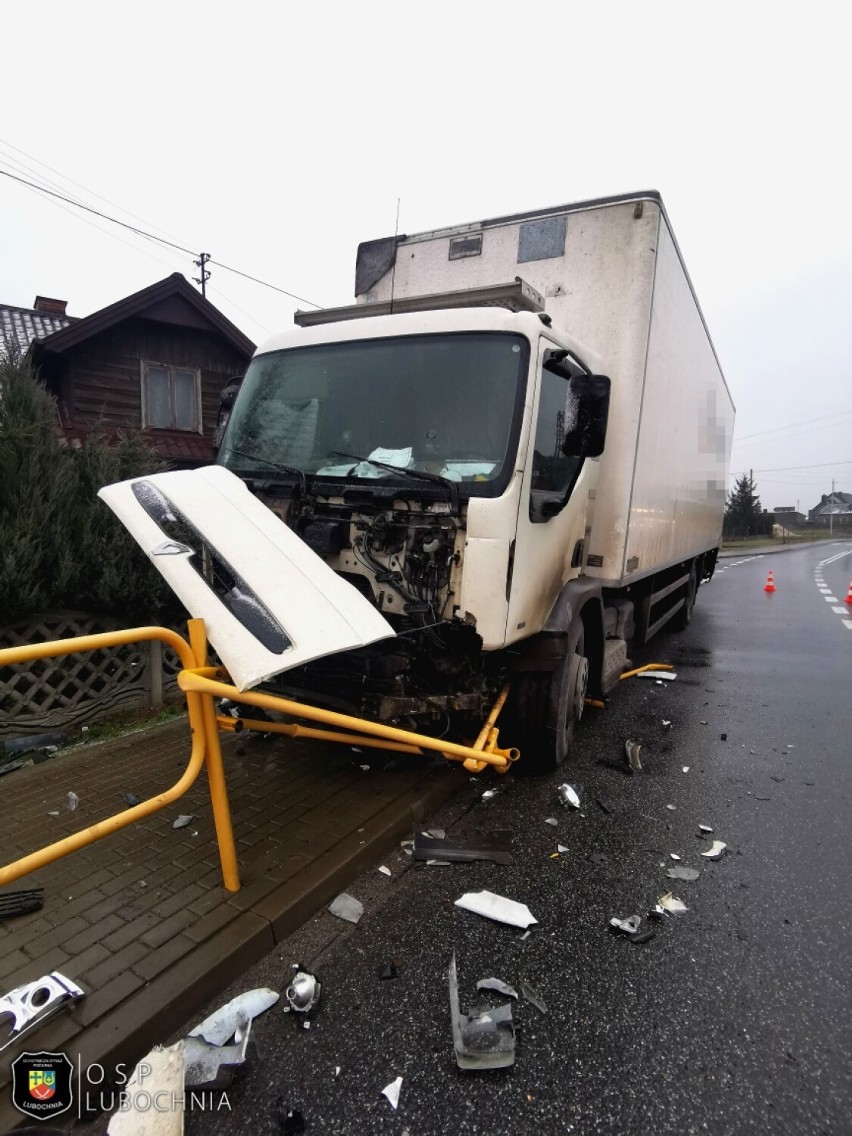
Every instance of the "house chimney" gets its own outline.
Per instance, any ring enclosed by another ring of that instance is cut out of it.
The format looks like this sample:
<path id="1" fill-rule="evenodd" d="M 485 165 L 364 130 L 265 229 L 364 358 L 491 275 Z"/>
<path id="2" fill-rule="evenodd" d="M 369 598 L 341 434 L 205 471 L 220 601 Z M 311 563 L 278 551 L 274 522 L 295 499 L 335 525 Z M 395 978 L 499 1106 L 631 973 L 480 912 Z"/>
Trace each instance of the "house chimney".
<path id="1" fill-rule="evenodd" d="M 41 296 L 37 296 L 34 305 L 34 310 L 39 312 L 65 316 L 66 312 L 67 301 Z"/>

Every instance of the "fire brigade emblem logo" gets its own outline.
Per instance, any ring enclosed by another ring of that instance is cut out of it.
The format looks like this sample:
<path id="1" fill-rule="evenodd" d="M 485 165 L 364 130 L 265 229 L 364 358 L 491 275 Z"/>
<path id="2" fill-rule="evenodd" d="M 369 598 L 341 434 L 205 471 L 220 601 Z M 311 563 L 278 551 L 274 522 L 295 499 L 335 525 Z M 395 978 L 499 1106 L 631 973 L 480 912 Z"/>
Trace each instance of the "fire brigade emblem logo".
<path id="1" fill-rule="evenodd" d="M 12 1089 L 13 1104 L 19 1111 L 37 1120 L 45 1120 L 69 1111 L 73 1101 L 72 1079 L 73 1065 L 65 1053 L 42 1052 L 36 1053 L 24 1052 L 11 1065 L 13 1078 Z"/>

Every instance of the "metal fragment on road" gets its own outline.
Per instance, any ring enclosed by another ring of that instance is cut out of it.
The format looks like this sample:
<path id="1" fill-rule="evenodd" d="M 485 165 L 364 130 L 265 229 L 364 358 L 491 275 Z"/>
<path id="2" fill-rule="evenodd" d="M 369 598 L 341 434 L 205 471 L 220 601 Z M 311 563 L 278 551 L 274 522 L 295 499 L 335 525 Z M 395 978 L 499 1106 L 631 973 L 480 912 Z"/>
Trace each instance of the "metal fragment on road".
<path id="1" fill-rule="evenodd" d="M 394 1110 L 398 1108 L 400 1094 L 403 1078 L 399 1076 L 382 1090 L 382 1094 L 385 1095 Z"/>
<path id="2" fill-rule="evenodd" d="M 511 1004 L 507 1003 L 496 1009 L 475 1013 L 464 1013 L 459 1008 L 457 965 L 454 953 L 448 971 L 451 1019 L 454 1049 L 459 1068 L 469 1070 L 504 1068 L 515 1063 L 515 1038 Z"/>
<path id="3" fill-rule="evenodd" d="M 357 924 L 364 913 L 364 907 L 357 899 L 345 893 L 340 893 L 329 906 L 328 910 L 334 915 L 353 924 Z"/>
<path id="4" fill-rule="evenodd" d="M 465 839 L 451 840 L 436 837 L 428 831 L 415 829 L 413 849 L 415 858 L 420 860 L 448 862 L 471 862 L 479 860 L 489 860 L 497 863 L 508 864 L 512 862 L 511 846 L 512 830 L 496 830 L 472 834 Z"/>
<path id="5" fill-rule="evenodd" d="M 176 818 L 172 825 L 173 829 L 180 829 L 189 825 L 194 818 L 194 815 L 190 815 L 182 814 Z"/>
<path id="6" fill-rule="evenodd" d="M 68 1001 L 75 1002 L 85 996 L 84 991 L 71 980 L 56 970 L 39 979 L 20 985 L 0 998 L 0 1020 L 8 1015 L 12 1018 L 9 1035 L 4 1042 L 0 1032 L 0 1052 L 55 1013 Z"/>
<path id="7" fill-rule="evenodd" d="M 625 743 L 625 751 L 627 762 L 631 772 L 638 772 L 642 771 L 642 766 L 640 758 L 641 744 L 628 739 Z"/>
<path id="8" fill-rule="evenodd" d="M 495 977 L 480 979 L 477 983 L 477 989 L 493 991 L 516 999 L 518 998 L 518 993 L 514 988 L 505 982 Z"/>
<path id="9" fill-rule="evenodd" d="M 570 805 L 576 809 L 580 809 L 580 803 L 579 788 L 575 785 L 568 783 L 558 785 L 556 790 L 558 799 L 563 806 Z"/>
<path id="10" fill-rule="evenodd" d="M 191 1030 L 188 1036 L 201 1038 L 212 1046 L 222 1046 L 233 1039 L 240 1043 L 247 1023 L 264 1012 L 279 1001 L 279 994 L 270 988 L 257 988 L 238 995 L 216 1010 Z"/>
<path id="11" fill-rule="evenodd" d="M 727 847 L 726 843 L 718 840 L 715 840 L 709 849 L 701 853 L 704 858 L 713 859 L 719 859 Z"/>
<path id="12" fill-rule="evenodd" d="M 689 908 L 678 898 L 670 892 L 661 896 L 658 901 L 658 906 L 662 908 L 665 912 L 672 914 L 680 914 L 686 912 Z"/>
<path id="13" fill-rule="evenodd" d="M 625 918 L 612 916 L 609 921 L 609 926 L 614 929 L 630 935 L 635 934 L 640 930 L 641 924 L 641 915 L 635 914 Z"/>
<path id="14" fill-rule="evenodd" d="M 74 812 L 77 808 L 79 803 L 79 796 L 74 792 L 70 790 L 67 794 L 67 809 Z"/>
<path id="15" fill-rule="evenodd" d="M 547 1006 L 533 987 L 526 983 L 522 983 L 520 989 L 522 995 L 526 1001 L 533 1005 L 543 1013 L 547 1013 Z"/>
<path id="16" fill-rule="evenodd" d="M 696 869 L 680 865 L 667 869 L 667 876 L 673 879 L 678 879 L 686 881 L 693 881 L 699 877 L 699 873 Z"/>
<path id="17" fill-rule="evenodd" d="M 285 996 L 289 1004 L 290 1009 L 297 1013 L 308 1014 L 317 1006 L 320 998 L 322 986 L 316 975 L 297 967 L 296 972 L 285 991 Z"/>
<path id="18" fill-rule="evenodd" d="M 466 893 L 455 901 L 455 905 L 479 915 L 506 924 L 524 929 L 538 922 L 525 905 L 498 895 L 489 891 L 483 891 Z"/>

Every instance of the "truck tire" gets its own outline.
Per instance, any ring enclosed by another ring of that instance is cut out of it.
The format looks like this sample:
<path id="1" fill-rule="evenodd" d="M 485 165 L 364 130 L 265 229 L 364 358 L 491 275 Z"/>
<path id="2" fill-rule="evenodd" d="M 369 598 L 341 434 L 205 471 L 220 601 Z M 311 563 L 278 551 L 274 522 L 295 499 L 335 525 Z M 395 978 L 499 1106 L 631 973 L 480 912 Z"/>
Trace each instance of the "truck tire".
<path id="1" fill-rule="evenodd" d="M 690 568 L 689 578 L 685 590 L 685 602 L 672 619 L 671 624 L 672 629 L 676 631 L 682 631 L 690 624 L 693 610 L 696 601 L 698 588 L 698 578 L 697 563 L 693 561 Z"/>
<path id="2" fill-rule="evenodd" d="M 553 672 L 523 672 L 513 680 L 509 734 L 522 753 L 517 770 L 533 775 L 552 772 L 564 761 L 568 753 L 576 725 L 582 716 L 588 683 L 589 667 L 584 651 L 585 638 L 582 620 L 578 619 L 575 627 L 569 632 L 563 656 Z"/>

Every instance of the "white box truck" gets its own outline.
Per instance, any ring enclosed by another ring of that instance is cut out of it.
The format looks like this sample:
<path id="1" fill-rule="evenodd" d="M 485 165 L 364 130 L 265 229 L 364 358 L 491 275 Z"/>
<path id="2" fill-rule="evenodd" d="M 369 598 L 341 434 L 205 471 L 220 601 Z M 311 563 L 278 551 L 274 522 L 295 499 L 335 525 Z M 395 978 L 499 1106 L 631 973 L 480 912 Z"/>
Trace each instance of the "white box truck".
<path id="1" fill-rule="evenodd" d="M 511 691 L 499 722 L 501 743 L 519 746 L 527 769 L 550 770 L 563 760 L 586 699 L 609 693 L 625 667 L 629 642 L 644 642 L 664 625 L 683 627 L 689 622 L 699 583 L 713 573 L 721 532 L 734 406 L 659 194 L 643 192 L 363 243 L 358 249 L 354 306 L 296 314 L 297 330 L 275 336 L 258 350 L 237 393 L 228 391 L 218 461 L 240 477 L 335 570 L 371 601 L 397 632 L 396 637 L 309 663 L 278 676 L 274 688 L 286 696 L 440 736 L 471 733 L 508 679 Z"/>

